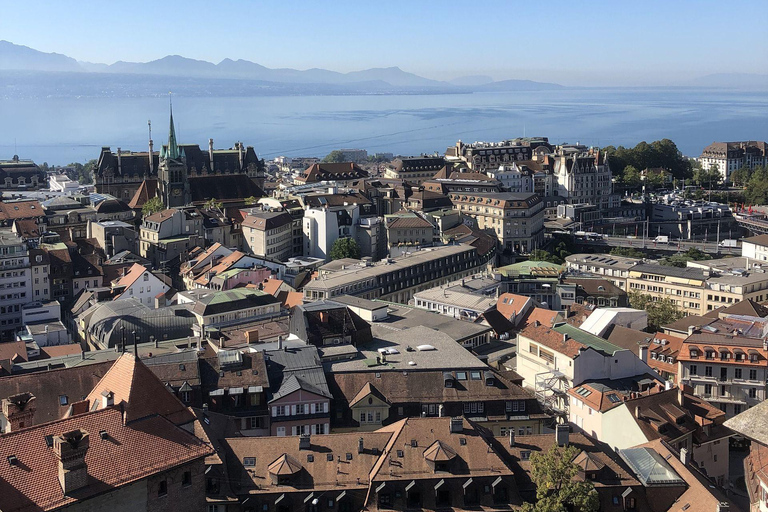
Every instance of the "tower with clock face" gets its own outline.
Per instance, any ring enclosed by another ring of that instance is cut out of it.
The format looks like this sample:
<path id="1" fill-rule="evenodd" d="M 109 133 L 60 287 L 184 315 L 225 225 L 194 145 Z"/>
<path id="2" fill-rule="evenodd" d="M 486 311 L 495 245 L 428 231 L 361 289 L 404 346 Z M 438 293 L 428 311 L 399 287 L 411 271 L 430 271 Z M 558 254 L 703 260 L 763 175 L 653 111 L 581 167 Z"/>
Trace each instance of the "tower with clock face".
<path id="1" fill-rule="evenodd" d="M 184 206 L 190 202 L 189 184 L 187 178 L 187 169 L 186 160 L 183 149 L 179 149 L 176 139 L 174 123 L 171 108 L 168 144 L 162 148 L 158 171 L 158 194 L 166 208 Z"/>

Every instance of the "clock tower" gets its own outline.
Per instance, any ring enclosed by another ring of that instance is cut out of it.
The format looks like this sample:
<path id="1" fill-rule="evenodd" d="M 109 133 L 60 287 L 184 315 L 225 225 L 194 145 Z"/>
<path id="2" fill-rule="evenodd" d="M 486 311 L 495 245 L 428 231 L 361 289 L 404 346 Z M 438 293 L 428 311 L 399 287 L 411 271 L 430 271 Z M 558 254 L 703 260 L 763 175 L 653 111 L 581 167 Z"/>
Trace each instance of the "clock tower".
<path id="1" fill-rule="evenodd" d="M 187 174 L 186 157 L 183 149 L 180 150 L 177 143 L 171 105 L 168 144 L 162 147 L 158 170 L 158 194 L 166 208 L 185 206 L 190 202 L 190 192 Z"/>

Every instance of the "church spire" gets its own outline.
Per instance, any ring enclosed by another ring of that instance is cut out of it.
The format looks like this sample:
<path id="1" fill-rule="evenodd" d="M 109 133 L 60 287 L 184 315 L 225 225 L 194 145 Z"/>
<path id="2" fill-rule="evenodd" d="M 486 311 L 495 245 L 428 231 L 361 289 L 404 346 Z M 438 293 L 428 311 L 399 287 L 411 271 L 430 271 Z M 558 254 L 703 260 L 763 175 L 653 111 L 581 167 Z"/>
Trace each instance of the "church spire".
<path id="1" fill-rule="evenodd" d="M 173 120 L 172 107 L 172 100 L 169 92 L 170 114 L 170 122 L 168 143 L 167 148 L 166 157 L 172 159 L 178 159 L 180 156 L 180 154 L 176 138 L 175 129 Z"/>

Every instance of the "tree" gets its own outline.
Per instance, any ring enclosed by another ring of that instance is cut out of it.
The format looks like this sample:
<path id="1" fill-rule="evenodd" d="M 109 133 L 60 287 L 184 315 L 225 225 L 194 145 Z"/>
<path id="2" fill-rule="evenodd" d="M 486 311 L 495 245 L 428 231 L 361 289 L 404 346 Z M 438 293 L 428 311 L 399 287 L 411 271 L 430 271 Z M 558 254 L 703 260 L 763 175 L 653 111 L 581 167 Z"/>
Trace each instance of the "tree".
<path id="1" fill-rule="evenodd" d="M 641 181 L 641 177 L 640 173 L 636 167 L 629 165 L 623 170 L 622 182 L 625 186 L 631 189 L 635 189 L 640 187 Z"/>
<path id="2" fill-rule="evenodd" d="M 707 169 L 699 168 L 694 171 L 694 181 L 701 186 L 708 188 L 716 187 L 723 179 L 723 177 L 719 170 L 717 164 L 713 164 Z"/>
<path id="3" fill-rule="evenodd" d="M 613 247 L 609 253 L 611 255 L 628 257 L 635 258 L 643 258 L 647 255 L 639 250 L 633 247 Z"/>
<path id="4" fill-rule="evenodd" d="M 745 199 L 749 205 L 763 205 L 768 204 L 768 171 L 764 168 L 760 167 L 754 169 L 752 175 L 749 180 L 748 185 L 745 191 Z"/>
<path id="5" fill-rule="evenodd" d="M 322 162 L 327 163 L 341 163 L 347 161 L 344 156 L 343 152 L 339 150 L 334 150 L 325 157 L 323 158 Z"/>
<path id="6" fill-rule="evenodd" d="M 526 512 L 564 512 L 568 510 L 577 510 L 581 512 L 596 512 L 599 508 L 599 498 L 592 482 L 575 480 L 580 468 L 572 461 L 578 454 L 578 450 L 573 445 L 563 448 L 553 445 L 548 451 L 532 453 L 530 458 L 532 480 L 536 486 L 536 496 L 537 500 L 535 504 L 526 503 L 522 510 Z"/>
<path id="7" fill-rule="evenodd" d="M 250 196 L 244 199 L 244 201 L 246 206 L 252 206 L 256 204 L 257 204 L 258 200 L 255 196 Z"/>
<path id="8" fill-rule="evenodd" d="M 208 210 L 214 210 L 212 209 L 221 210 L 223 207 L 223 202 L 219 201 L 216 200 L 216 198 L 212 198 L 205 202 L 204 207 Z"/>
<path id="9" fill-rule="evenodd" d="M 682 268 L 686 267 L 688 261 L 699 261 L 712 259 L 712 257 L 699 249 L 694 247 L 692 247 L 686 251 L 686 252 L 663 258 L 660 262 L 661 265 L 673 266 Z"/>
<path id="10" fill-rule="evenodd" d="M 635 309 L 644 310 L 648 313 L 648 330 L 651 332 L 658 331 L 662 326 L 667 325 L 685 316 L 683 312 L 679 310 L 673 301 L 668 298 L 657 300 L 650 296 L 633 290 L 629 295 L 630 306 Z"/>
<path id="11" fill-rule="evenodd" d="M 143 205 L 142 210 L 142 215 L 145 217 L 161 211 L 164 209 L 164 205 L 160 199 L 160 198 L 156 196 L 150 199 Z"/>
<path id="12" fill-rule="evenodd" d="M 529 258 L 532 261 L 542 261 L 559 264 L 563 261 L 557 261 L 559 258 L 547 251 L 542 249 L 537 249 L 532 251 Z"/>
<path id="13" fill-rule="evenodd" d="M 750 168 L 742 167 L 732 172 L 731 177 L 731 181 L 734 185 L 741 186 L 746 186 L 750 180 L 753 172 Z"/>
<path id="14" fill-rule="evenodd" d="M 330 258 L 334 260 L 346 258 L 350 258 L 359 259 L 361 255 L 360 247 L 354 239 L 350 238 L 339 238 L 334 243 L 330 251 Z"/>

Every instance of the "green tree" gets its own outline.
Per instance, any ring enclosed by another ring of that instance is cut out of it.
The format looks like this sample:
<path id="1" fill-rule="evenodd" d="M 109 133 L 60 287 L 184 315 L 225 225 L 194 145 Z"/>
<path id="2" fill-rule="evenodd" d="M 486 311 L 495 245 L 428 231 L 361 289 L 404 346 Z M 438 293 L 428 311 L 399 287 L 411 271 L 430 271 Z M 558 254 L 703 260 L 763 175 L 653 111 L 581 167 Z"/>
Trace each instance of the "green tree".
<path id="1" fill-rule="evenodd" d="M 768 204 L 768 170 L 762 167 L 754 168 L 752 175 L 749 180 L 748 185 L 745 191 L 745 199 L 748 205 L 763 205 Z"/>
<path id="2" fill-rule="evenodd" d="M 221 210 L 223 207 L 223 202 L 219 201 L 216 200 L 216 198 L 212 198 L 205 202 L 204 207 L 209 210 L 214 210 L 212 209 Z"/>
<path id="3" fill-rule="evenodd" d="M 144 204 L 142 208 L 142 215 L 145 217 L 161 211 L 165 208 L 162 202 L 159 197 L 153 197 Z"/>
<path id="4" fill-rule="evenodd" d="M 630 306 L 635 309 L 644 310 L 648 313 L 648 328 L 649 332 L 658 331 L 662 326 L 667 325 L 685 316 L 683 312 L 677 308 L 675 304 L 671 299 L 667 298 L 656 300 L 650 296 L 633 290 L 629 295 Z"/>
<path id="5" fill-rule="evenodd" d="M 327 155 L 323 158 L 322 162 L 327 163 L 341 163 L 347 161 L 344 157 L 344 153 L 339 150 L 334 150 Z"/>
<path id="6" fill-rule="evenodd" d="M 559 259 L 558 257 L 547 251 L 542 249 L 537 249 L 532 251 L 529 257 L 530 261 L 542 261 L 560 264 L 562 260 L 558 261 Z"/>
<path id="7" fill-rule="evenodd" d="M 536 503 L 526 503 L 523 508 L 523 512 L 564 512 L 568 510 L 576 510 L 580 512 L 596 512 L 599 508 L 599 498 L 592 482 L 576 480 L 580 468 L 572 462 L 578 454 L 578 449 L 573 446 L 563 448 L 553 445 L 547 452 L 535 452 L 530 456 L 532 481 L 536 486 Z"/>
<path id="8" fill-rule="evenodd" d="M 732 172 L 731 177 L 731 181 L 734 185 L 741 186 L 746 186 L 750 180 L 753 172 L 750 168 L 742 167 Z"/>
<path id="9" fill-rule="evenodd" d="M 696 183 L 706 188 L 716 187 L 723 179 L 723 177 L 719 170 L 717 164 L 714 164 L 707 169 L 704 169 L 700 167 L 695 170 L 693 178 Z"/>
<path id="10" fill-rule="evenodd" d="M 334 243 L 330 251 L 330 259 L 335 260 L 345 258 L 350 258 L 359 259 L 361 255 L 360 247 L 354 239 L 350 238 L 339 238 Z"/>
<path id="11" fill-rule="evenodd" d="M 694 247 L 692 247 L 685 252 L 666 257 L 660 260 L 660 264 L 670 266 L 680 267 L 682 268 L 686 267 L 688 261 L 699 261 L 712 259 L 712 257 L 699 249 Z"/>
<path id="12" fill-rule="evenodd" d="M 609 253 L 611 255 L 628 257 L 635 258 L 643 258 L 647 255 L 645 253 L 633 247 L 613 247 Z"/>
<path id="13" fill-rule="evenodd" d="M 625 186 L 631 189 L 636 189 L 640 187 L 641 183 L 641 177 L 640 173 L 636 167 L 629 165 L 623 170 L 622 182 Z"/>
<path id="14" fill-rule="evenodd" d="M 256 204 L 257 204 L 258 200 L 255 196 L 250 196 L 244 199 L 245 206 L 252 206 Z"/>

